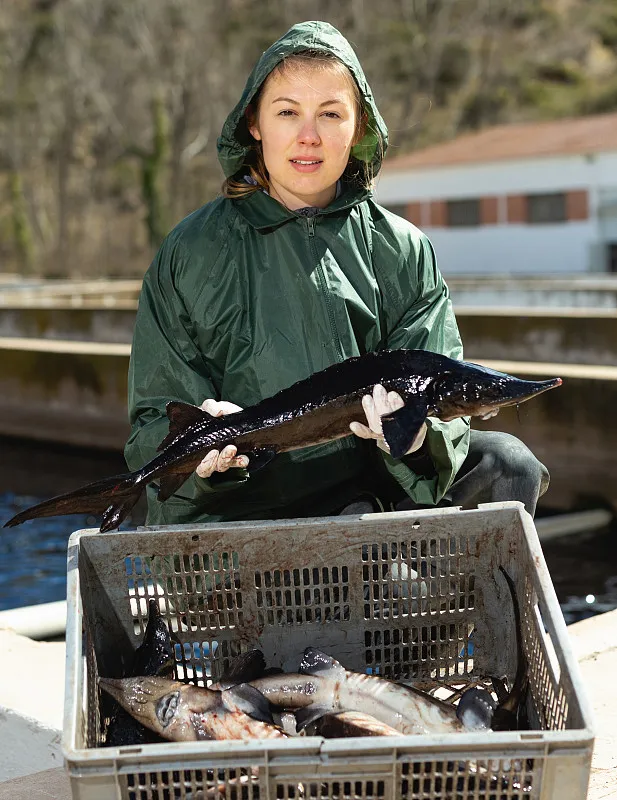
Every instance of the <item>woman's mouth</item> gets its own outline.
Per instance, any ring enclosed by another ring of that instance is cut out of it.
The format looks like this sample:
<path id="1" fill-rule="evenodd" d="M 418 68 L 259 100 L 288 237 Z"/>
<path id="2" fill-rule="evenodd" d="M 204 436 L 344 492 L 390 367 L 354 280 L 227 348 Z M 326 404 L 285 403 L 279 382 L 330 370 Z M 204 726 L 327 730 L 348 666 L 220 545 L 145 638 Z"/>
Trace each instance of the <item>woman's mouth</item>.
<path id="1" fill-rule="evenodd" d="M 304 173 L 311 173 L 317 171 L 323 162 L 317 159 L 289 159 L 292 166 L 296 171 Z"/>

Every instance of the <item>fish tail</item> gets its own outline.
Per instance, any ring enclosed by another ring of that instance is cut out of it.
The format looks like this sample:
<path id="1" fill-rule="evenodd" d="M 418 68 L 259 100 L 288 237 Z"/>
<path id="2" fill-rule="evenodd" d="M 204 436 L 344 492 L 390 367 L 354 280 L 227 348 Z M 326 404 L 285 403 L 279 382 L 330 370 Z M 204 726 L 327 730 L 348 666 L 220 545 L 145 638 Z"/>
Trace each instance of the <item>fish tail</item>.
<path id="1" fill-rule="evenodd" d="M 517 653 L 517 669 L 511 691 L 505 701 L 499 706 L 508 711 L 514 712 L 520 702 L 526 687 L 527 681 L 527 662 L 524 651 L 522 637 L 522 626 L 520 608 L 518 601 L 515 584 L 512 578 L 504 568 L 500 564 L 499 569 L 502 573 L 508 585 L 513 605 L 515 624 L 516 643 Z"/>
<path id="2" fill-rule="evenodd" d="M 88 484 L 72 492 L 55 497 L 24 510 L 5 522 L 4 527 L 14 527 L 28 520 L 41 517 L 72 514 L 102 514 L 101 532 L 106 532 L 118 527 L 137 502 L 145 487 L 145 483 L 141 481 L 138 473 L 127 473 Z"/>

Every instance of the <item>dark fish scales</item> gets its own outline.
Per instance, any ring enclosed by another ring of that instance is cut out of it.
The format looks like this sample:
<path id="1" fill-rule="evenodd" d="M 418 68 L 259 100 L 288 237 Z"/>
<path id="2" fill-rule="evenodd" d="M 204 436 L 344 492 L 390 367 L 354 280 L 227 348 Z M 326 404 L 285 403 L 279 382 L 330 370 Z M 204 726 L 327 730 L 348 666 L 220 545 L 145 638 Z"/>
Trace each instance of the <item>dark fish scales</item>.
<path id="1" fill-rule="evenodd" d="M 157 600 L 150 598 L 148 605 L 148 620 L 142 642 L 134 653 L 130 676 L 147 676 L 172 677 L 175 663 L 174 644 L 168 628 L 160 613 Z M 107 728 L 105 742 L 105 746 L 127 746 L 159 741 L 162 740 L 140 723 L 123 708 L 119 706 L 113 715 Z"/>
<path id="2" fill-rule="evenodd" d="M 278 454 L 350 436 L 349 423 L 364 419 L 361 401 L 363 395 L 370 394 L 377 383 L 401 395 L 406 405 L 382 418 L 383 432 L 393 457 L 399 458 L 407 451 L 427 416 L 435 416 L 445 421 L 464 416 L 490 416 L 503 406 L 516 405 L 561 384 L 560 378 L 543 381 L 527 381 L 477 365 L 421 350 L 394 350 L 365 354 L 331 366 L 237 413 L 215 418 L 196 406 L 176 401 L 168 402 L 169 432 L 159 447 L 160 453 L 139 470 L 89 484 L 73 492 L 53 498 L 16 515 L 4 525 L 10 527 L 35 517 L 77 513 L 102 513 L 101 532 L 113 530 L 124 520 L 150 482 L 159 480 L 159 500 L 165 501 L 179 488 L 211 450 L 235 444 L 239 455 L 249 456 L 249 469 L 253 471 L 264 466 Z"/>

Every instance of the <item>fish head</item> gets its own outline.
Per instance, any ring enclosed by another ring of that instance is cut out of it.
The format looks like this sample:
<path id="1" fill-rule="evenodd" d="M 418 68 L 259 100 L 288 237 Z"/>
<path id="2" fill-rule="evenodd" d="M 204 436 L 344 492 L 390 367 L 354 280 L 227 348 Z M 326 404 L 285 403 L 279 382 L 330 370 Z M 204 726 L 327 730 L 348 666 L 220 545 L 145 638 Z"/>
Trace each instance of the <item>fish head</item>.
<path id="1" fill-rule="evenodd" d="M 493 416 L 503 407 L 517 405 L 530 399 L 543 392 L 561 385 L 562 380 L 558 378 L 541 381 L 529 381 L 476 364 L 461 361 L 451 363 L 450 368 L 439 373 L 431 382 L 427 390 L 428 405 L 434 415 L 445 422 L 464 416 L 475 416 L 486 418 Z"/>
<path id="2" fill-rule="evenodd" d="M 208 709 L 209 694 L 203 689 L 196 704 L 194 695 L 200 691 L 192 686 L 160 677 L 136 677 L 123 679 L 99 679 L 99 685 L 115 699 L 121 707 L 146 727 L 164 737 L 176 741 L 194 740 L 195 736 L 191 720 L 191 714 L 197 704 L 203 712 Z M 211 693 L 218 700 L 217 693 Z"/>

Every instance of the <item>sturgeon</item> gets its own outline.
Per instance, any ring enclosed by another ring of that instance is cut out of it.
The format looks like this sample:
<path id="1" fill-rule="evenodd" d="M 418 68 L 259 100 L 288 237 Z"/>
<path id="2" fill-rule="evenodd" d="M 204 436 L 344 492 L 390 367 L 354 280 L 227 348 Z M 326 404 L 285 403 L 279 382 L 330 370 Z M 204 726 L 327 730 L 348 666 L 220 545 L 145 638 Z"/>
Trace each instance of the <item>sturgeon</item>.
<path id="1" fill-rule="evenodd" d="M 174 643 L 178 641 L 175 634 L 171 634 L 160 612 L 157 599 L 150 598 L 148 604 L 148 620 L 142 642 L 134 653 L 130 676 L 154 676 L 172 678 L 175 666 L 175 656 Z M 124 746 L 141 744 L 151 741 L 156 741 L 148 730 L 123 708 L 119 707 L 112 716 L 106 732 L 105 746 Z"/>
<path id="2" fill-rule="evenodd" d="M 253 680 L 250 685 L 255 688 L 275 707 L 294 711 L 300 727 L 304 727 L 328 714 L 358 712 L 368 715 L 404 735 L 450 733 L 464 731 L 464 726 L 457 716 L 456 708 L 423 692 L 401 685 L 380 677 L 346 670 L 337 660 L 313 647 L 307 647 L 298 673 L 274 675 Z"/>
<path id="3" fill-rule="evenodd" d="M 12 527 L 32 518 L 78 513 L 102 514 L 101 532 L 114 530 L 125 519 L 149 483 L 159 480 L 159 501 L 165 501 L 177 491 L 211 450 L 235 444 L 238 455 L 248 455 L 250 472 L 262 468 L 278 454 L 331 441 L 351 435 L 349 424 L 364 419 L 361 401 L 379 383 L 387 390 L 398 392 L 404 401 L 403 407 L 382 417 L 383 435 L 394 458 L 401 458 L 408 450 L 426 418 L 431 415 L 445 421 L 467 416 L 489 417 L 505 406 L 517 405 L 562 383 L 560 378 L 538 381 L 528 381 L 469 362 L 455 360 L 430 351 L 401 349 L 372 352 L 337 363 L 239 412 L 215 418 L 197 406 L 177 401 L 168 402 L 169 432 L 159 446 L 159 454 L 136 471 L 104 479 L 30 507 L 11 518 L 4 527 Z"/>
<path id="4" fill-rule="evenodd" d="M 99 678 L 99 685 L 115 699 L 120 706 L 145 726 L 165 739 L 173 741 L 195 741 L 207 739 L 285 739 L 288 735 L 274 725 L 269 705 L 257 690 L 247 684 L 242 684 L 222 692 L 215 691 L 159 677 L 137 677 L 125 679 L 111 679 Z"/>

